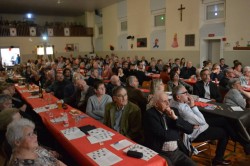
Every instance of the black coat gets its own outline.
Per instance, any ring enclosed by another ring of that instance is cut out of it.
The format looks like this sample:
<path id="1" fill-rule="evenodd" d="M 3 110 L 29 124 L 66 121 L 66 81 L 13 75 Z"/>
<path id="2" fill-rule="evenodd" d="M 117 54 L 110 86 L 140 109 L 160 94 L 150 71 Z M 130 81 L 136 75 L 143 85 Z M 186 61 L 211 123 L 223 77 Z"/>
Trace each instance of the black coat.
<path id="1" fill-rule="evenodd" d="M 164 142 L 183 140 L 180 136 L 180 132 L 188 134 L 191 134 L 193 131 L 193 125 L 185 121 L 184 121 L 179 115 L 177 120 L 174 120 L 170 118 L 166 115 L 166 121 L 168 129 L 166 131 L 164 124 L 163 117 L 162 119 L 162 114 L 153 107 L 152 108 L 146 111 L 144 115 L 144 127 L 145 145 L 155 151 L 159 153 L 161 153 L 162 145 L 163 147 Z M 171 108 L 174 109 L 176 108 Z"/>
<path id="2" fill-rule="evenodd" d="M 222 98 L 218 88 L 216 84 L 210 81 L 209 84 L 210 93 L 210 97 L 211 99 L 215 99 L 217 103 L 218 102 L 223 102 L 221 101 L 222 99 Z M 194 86 L 193 92 L 196 96 L 197 95 L 202 98 L 205 98 L 205 94 L 204 83 L 201 79 L 201 81 L 198 81 Z"/>

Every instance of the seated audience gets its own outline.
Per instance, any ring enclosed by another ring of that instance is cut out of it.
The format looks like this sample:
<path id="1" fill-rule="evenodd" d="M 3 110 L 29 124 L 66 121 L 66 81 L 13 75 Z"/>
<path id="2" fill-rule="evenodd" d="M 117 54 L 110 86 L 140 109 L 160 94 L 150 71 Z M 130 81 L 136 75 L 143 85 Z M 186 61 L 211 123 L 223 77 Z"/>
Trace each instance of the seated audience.
<path id="1" fill-rule="evenodd" d="M 126 76 L 123 72 L 123 70 L 120 66 L 118 69 L 118 76 L 120 80 L 122 83 L 126 83 Z"/>
<path id="2" fill-rule="evenodd" d="M 175 58 L 174 62 L 171 66 L 172 69 L 176 67 L 180 68 L 180 59 L 179 58 Z"/>
<path id="3" fill-rule="evenodd" d="M 17 121 L 14 121 L 8 125 L 6 133 L 6 138 L 9 144 L 11 145 L 12 149 L 12 154 L 9 163 L 9 165 L 30 165 L 32 162 L 32 165 L 55 165 L 62 166 L 66 165 L 56 158 L 56 156 L 52 152 L 47 150 L 44 148 L 39 146 L 37 140 L 37 136 L 34 132 L 35 127 L 34 123 L 26 119 L 21 119 Z"/>
<path id="4" fill-rule="evenodd" d="M 180 69 L 183 69 L 181 68 L 186 67 L 186 62 L 185 58 L 181 58 L 180 63 Z"/>
<path id="5" fill-rule="evenodd" d="M 107 94 L 111 96 L 112 98 L 112 90 L 116 87 L 121 86 L 121 82 L 118 76 L 117 75 L 113 75 L 110 79 L 110 81 L 106 86 L 106 88 Z"/>
<path id="6" fill-rule="evenodd" d="M 93 86 L 95 82 L 95 81 L 99 81 L 98 69 L 91 68 L 93 69 L 90 70 L 90 75 L 87 81 L 87 83 L 89 86 Z"/>
<path id="7" fill-rule="evenodd" d="M 105 79 L 109 80 L 110 79 L 112 75 L 112 71 L 109 64 L 105 64 L 104 67 L 104 69 L 102 73 L 102 78 Z"/>
<path id="8" fill-rule="evenodd" d="M 186 79 L 188 79 L 195 76 L 196 72 L 196 68 L 194 67 L 193 66 L 191 61 L 188 61 L 187 64 L 187 66 L 182 68 L 180 73 L 180 77 Z"/>
<path id="9" fill-rule="evenodd" d="M 64 89 L 67 85 L 71 83 L 71 82 L 64 78 L 64 75 L 61 73 L 59 71 L 56 75 L 56 79 L 53 84 L 46 88 L 46 90 L 45 90 L 47 93 L 52 92 L 53 95 L 59 99 L 63 99 L 64 97 Z"/>
<path id="10" fill-rule="evenodd" d="M 148 96 L 148 103 L 146 107 L 147 107 L 147 110 L 152 107 L 153 107 L 153 101 L 152 99 L 155 93 L 156 94 L 158 92 L 164 92 L 165 88 L 165 86 L 162 81 L 161 79 L 154 79 L 151 81 L 150 90 L 150 94 Z"/>
<path id="11" fill-rule="evenodd" d="M 196 71 L 195 77 L 197 81 L 200 81 L 201 79 L 200 75 L 200 71 L 203 70 L 201 68 L 197 68 Z"/>
<path id="12" fill-rule="evenodd" d="M 86 113 L 93 118 L 103 123 L 104 114 L 105 110 L 105 105 L 108 103 L 112 102 L 112 98 L 109 95 L 105 94 L 106 90 L 104 83 L 101 81 L 96 81 L 94 85 L 95 95 L 91 96 L 88 100 L 86 109 Z"/>
<path id="13" fill-rule="evenodd" d="M 247 102 L 245 101 L 249 101 L 250 97 L 250 95 L 249 93 L 244 91 L 242 88 L 241 83 L 240 85 L 240 80 L 236 78 L 232 78 L 234 79 L 229 80 L 229 87 L 230 89 L 227 93 L 224 98 L 224 102 L 226 105 L 233 106 L 239 106 L 243 108 L 246 108 Z"/>
<path id="14" fill-rule="evenodd" d="M 243 74 L 244 75 L 240 76 L 240 82 L 242 86 L 248 86 L 250 82 L 249 83 L 250 79 L 250 66 L 245 66 L 243 69 Z"/>
<path id="15" fill-rule="evenodd" d="M 211 80 L 214 81 L 220 81 L 222 79 L 223 75 L 223 73 L 222 73 L 219 65 L 218 64 L 214 64 L 212 68 L 212 70 L 210 76 Z"/>
<path id="16" fill-rule="evenodd" d="M 180 79 L 178 73 L 176 72 L 171 71 L 170 74 L 170 80 L 167 85 L 168 85 L 168 91 L 172 91 L 172 90 L 175 86 L 182 85 L 186 87 L 188 89 L 189 93 L 193 93 L 193 87 L 190 85 L 186 83 Z"/>
<path id="17" fill-rule="evenodd" d="M 140 110 L 141 108 L 142 113 L 147 110 L 146 109 L 147 100 L 144 96 L 140 89 L 138 89 L 138 85 L 139 85 L 138 79 L 134 76 L 129 76 L 127 79 L 127 83 L 126 87 L 128 98 L 128 100 L 139 106 Z"/>
<path id="18" fill-rule="evenodd" d="M 232 68 L 228 68 L 224 69 L 224 75 L 220 81 L 219 84 L 219 86 L 223 88 L 227 91 L 230 89 L 228 84 L 229 80 L 235 77 L 234 73 Z"/>
<path id="19" fill-rule="evenodd" d="M 76 90 L 72 96 L 70 101 L 71 105 L 72 105 L 77 108 L 83 112 L 86 112 L 86 108 L 89 97 L 94 95 L 95 93 L 94 88 L 90 86 L 89 87 L 83 79 L 78 79 L 76 82 Z"/>
<path id="20" fill-rule="evenodd" d="M 220 68 L 223 73 L 224 69 L 228 68 L 229 66 L 225 64 L 225 60 L 226 59 L 222 58 L 220 60 Z"/>
<path id="21" fill-rule="evenodd" d="M 45 89 L 49 87 L 51 85 L 52 85 L 55 80 L 55 76 L 51 70 L 50 70 L 46 72 L 45 77 L 45 82 L 43 84 L 43 88 Z"/>
<path id="22" fill-rule="evenodd" d="M 197 81 L 195 85 L 194 84 L 194 89 L 193 93 L 198 96 L 202 98 L 211 99 L 212 101 L 221 102 L 222 98 L 221 96 L 218 88 L 217 85 L 210 80 L 210 71 L 207 69 L 203 69 L 200 73 L 202 81 Z"/>
<path id="23" fill-rule="evenodd" d="M 242 63 L 240 62 L 235 62 L 234 65 L 233 69 L 235 77 L 238 78 L 242 76 Z"/>
<path id="24" fill-rule="evenodd" d="M 246 154 L 250 154 L 250 144 L 237 134 L 237 133 L 226 119 L 222 117 L 212 116 L 206 116 L 205 119 L 203 115 L 195 105 L 193 97 L 188 94 L 186 89 L 182 86 L 177 86 L 173 91 L 173 99 L 170 105 L 178 109 L 179 113 L 182 118 L 190 123 L 195 126 L 193 133 L 185 137 L 184 144 L 189 148 L 190 142 L 197 142 L 209 140 L 213 140 L 217 139 L 219 140 L 217 146 L 216 155 L 213 160 L 213 165 L 229 165 L 230 161 L 223 159 L 227 144 L 228 140 L 228 135 L 235 141 L 239 142 L 244 148 Z"/>
<path id="25" fill-rule="evenodd" d="M 159 74 L 160 73 L 159 69 L 156 65 L 155 61 L 151 61 L 150 66 L 147 71 L 149 73 Z"/>
<path id="26" fill-rule="evenodd" d="M 141 132 L 141 111 L 139 107 L 128 100 L 128 97 L 127 92 L 125 88 L 121 86 L 117 87 L 113 90 L 113 102 L 107 104 L 105 108 L 104 120 L 104 124 L 136 142 L 141 142 L 142 137 Z"/>
<path id="27" fill-rule="evenodd" d="M 158 153 L 167 160 L 167 165 L 174 166 L 185 166 L 183 165 L 191 166 L 195 166 L 194 161 L 185 154 L 178 148 L 178 144 L 177 142 L 181 139 L 180 132 L 191 134 L 193 131 L 193 125 L 192 125 L 185 121 L 180 117 L 176 115 L 173 109 L 169 107 L 168 97 L 166 93 L 162 92 L 157 92 L 152 99 L 153 103 L 153 107 L 145 112 L 144 121 L 145 122 L 143 127 L 144 129 L 145 145 Z"/>
<path id="28" fill-rule="evenodd" d="M 4 157 L 8 160 L 9 159 L 11 155 L 11 151 L 12 151 L 10 146 L 7 142 L 5 136 L 5 135 L 7 128 L 8 124 L 9 124 L 13 121 L 21 119 L 21 116 L 18 109 L 16 108 L 6 108 L 0 112 L 0 146 L 2 147 L 1 149 L 3 152 Z"/>
<path id="29" fill-rule="evenodd" d="M 72 77 L 71 70 L 69 68 L 65 68 L 63 71 L 64 78 L 70 81 L 72 81 Z"/>
<path id="30" fill-rule="evenodd" d="M 6 94 L 0 94 L 0 113 L 3 109 L 8 108 L 12 108 L 12 97 L 10 95 Z"/>
<path id="31" fill-rule="evenodd" d="M 64 96 L 63 101 L 68 104 L 70 105 L 72 104 L 71 101 L 72 103 L 71 99 L 77 89 L 76 85 L 76 81 L 80 79 L 84 79 L 84 77 L 79 73 L 75 72 L 72 79 L 72 83 L 69 83 L 69 84 L 65 86 L 64 91 Z M 72 107 L 74 105 L 73 103 Z"/>
<path id="32" fill-rule="evenodd" d="M 162 82 L 165 84 L 167 84 L 170 79 L 170 76 L 169 75 L 171 67 L 169 65 L 165 65 L 164 64 L 163 69 L 160 73 L 160 79 L 162 79 Z"/>

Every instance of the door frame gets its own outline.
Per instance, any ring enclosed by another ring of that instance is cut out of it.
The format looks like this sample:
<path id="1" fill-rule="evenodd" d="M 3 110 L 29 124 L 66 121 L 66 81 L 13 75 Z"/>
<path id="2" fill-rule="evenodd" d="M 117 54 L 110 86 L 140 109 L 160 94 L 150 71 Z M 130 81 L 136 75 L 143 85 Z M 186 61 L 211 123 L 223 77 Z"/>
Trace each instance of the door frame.
<path id="1" fill-rule="evenodd" d="M 224 41 L 223 43 L 222 38 L 225 36 L 218 36 L 216 37 L 204 37 L 200 39 L 200 67 L 202 67 L 203 63 L 203 61 L 208 59 L 208 51 L 209 41 L 218 40 L 220 41 L 220 55 L 219 59 L 224 57 L 223 52 L 224 54 Z"/>

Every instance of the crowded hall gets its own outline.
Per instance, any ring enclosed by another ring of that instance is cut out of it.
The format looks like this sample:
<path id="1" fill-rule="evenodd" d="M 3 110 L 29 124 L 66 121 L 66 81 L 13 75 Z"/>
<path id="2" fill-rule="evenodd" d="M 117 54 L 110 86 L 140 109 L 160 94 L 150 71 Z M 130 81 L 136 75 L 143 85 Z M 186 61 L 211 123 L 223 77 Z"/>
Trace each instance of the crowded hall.
<path id="1" fill-rule="evenodd" d="M 24 1 L 0 0 L 0 166 L 112 166 L 220 166 L 224 165 L 247 166 L 250 161 L 250 36 L 247 30 L 250 24 L 243 20 L 249 12 L 250 0 L 107 0 L 103 1 L 93 0 L 46 0 L 40 1 L 28 0 Z"/>

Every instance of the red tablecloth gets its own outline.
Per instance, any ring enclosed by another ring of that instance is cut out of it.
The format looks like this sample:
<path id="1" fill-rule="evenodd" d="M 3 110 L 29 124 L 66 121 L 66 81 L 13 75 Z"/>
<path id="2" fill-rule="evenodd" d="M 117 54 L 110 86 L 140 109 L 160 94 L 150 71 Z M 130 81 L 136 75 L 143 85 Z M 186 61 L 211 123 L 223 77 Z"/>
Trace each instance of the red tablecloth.
<path id="1" fill-rule="evenodd" d="M 151 79 L 155 79 L 160 78 L 160 74 L 149 74 L 146 76 L 153 78 Z"/>
<path id="2" fill-rule="evenodd" d="M 87 153 L 97 150 L 101 148 L 105 148 L 122 158 L 123 160 L 115 164 L 116 165 L 129 166 L 133 165 L 162 166 L 166 166 L 166 160 L 158 155 L 154 157 L 148 161 L 145 161 L 141 159 L 132 158 L 127 156 L 122 150 L 119 151 L 110 146 L 112 144 L 121 140 L 125 139 L 129 139 L 106 126 L 90 117 L 83 118 L 78 124 L 78 127 L 88 125 L 92 125 L 103 128 L 112 132 L 115 134 L 112 138 L 112 140 L 107 141 L 103 142 L 103 145 L 98 144 L 90 144 L 86 136 L 73 140 L 69 140 L 59 131 L 66 128 L 63 125 L 63 123 L 59 123 L 55 124 L 50 121 L 49 115 L 45 112 L 38 113 L 41 117 L 43 122 L 48 129 L 53 135 L 60 143 L 72 156 L 80 165 L 97 165 L 92 159 L 87 156 Z M 17 91 L 19 92 L 26 102 L 30 104 L 34 108 L 40 107 L 46 105 L 50 101 L 46 100 L 50 97 L 51 99 L 50 103 L 55 103 L 58 99 L 51 95 L 44 93 L 44 99 L 36 98 L 27 98 L 32 95 L 28 92 L 21 93 L 21 90 L 24 90 L 25 88 L 16 87 Z M 64 112 L 68 112 L 73 108 L 69 106 L 66 110 L 62 109 L 55 109 L 49 111 L 53 112 L 54 117 L 59 117 Z M 71 114 L 68 114 L 69 122 L 69 127 L 75 127 L 75 122 Z"/>
<path id="3" fill-rule="evenodd" d="M 193 86 L 197 81 L 193 79 L 183 79 L 184 82 L 189 84 Z"/>
<path id="4" fill-rule="evenodd" d="M 151 91 L 148 89 L 141 89 L 140 87 L 140 90 L 144 93 L 149 93 Z"/>

